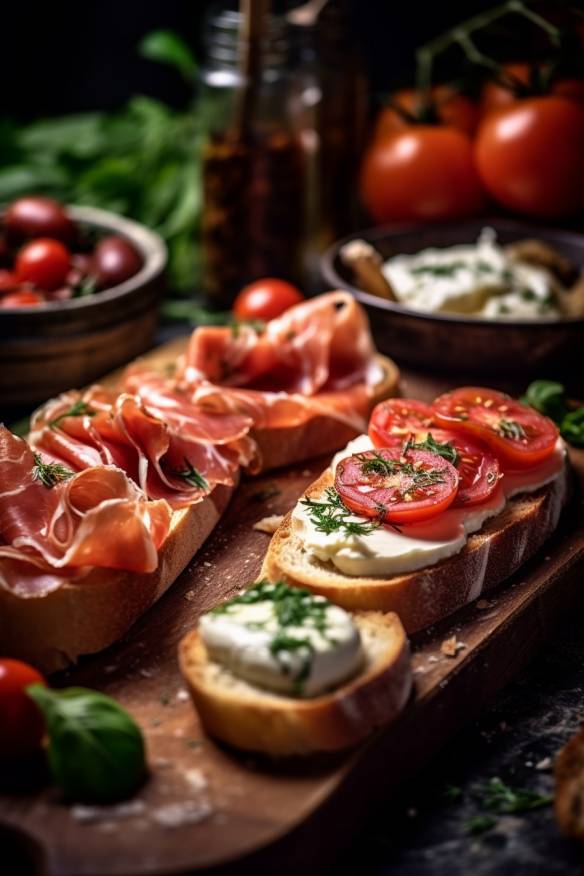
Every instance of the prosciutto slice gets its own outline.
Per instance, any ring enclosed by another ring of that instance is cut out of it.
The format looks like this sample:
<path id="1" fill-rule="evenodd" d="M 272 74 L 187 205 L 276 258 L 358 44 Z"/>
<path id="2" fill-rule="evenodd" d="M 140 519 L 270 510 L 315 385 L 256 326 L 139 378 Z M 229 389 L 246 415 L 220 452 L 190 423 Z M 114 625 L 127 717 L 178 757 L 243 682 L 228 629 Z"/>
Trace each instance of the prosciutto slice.
<path id="1" fill-rule="evenodd" d="M 181 508 L 199 501 L 218 484 L 234 485 L 240 465 L 248 465 L 254 459 L 255 446 L 247 434 L 251 425 L 250 417 L 240 414 L 207 412 L 166 386 L 163 377 L 148 384 L 149 392 L 117 394 L 96 385 L 83 394 L 73 392 L 64 394 L 37 411 L 32 420 L 30 439 L 32 445 L 45 453 L 54 461 L 61 462 L 80 472 L 89 465 L 115 465 L 123 469 L 151 499 L 165 498 L 173 508 Z"/>
<path id="2" fill-rule="evenodd" d="M 63 465 L 46 470 L 47 459 L 33 452 L 27 443 L 0 425 L 0 586 L 21 597 L 43 596 L 58 588 L 65 579 L 81 577 L 94 567 L 143 572 L 154 571 L 158 564 L 158 552 L 169 532 L 172 510 L 165 500 L 152 502 L 118 467 L 99 465 L 75 474 Z"/>

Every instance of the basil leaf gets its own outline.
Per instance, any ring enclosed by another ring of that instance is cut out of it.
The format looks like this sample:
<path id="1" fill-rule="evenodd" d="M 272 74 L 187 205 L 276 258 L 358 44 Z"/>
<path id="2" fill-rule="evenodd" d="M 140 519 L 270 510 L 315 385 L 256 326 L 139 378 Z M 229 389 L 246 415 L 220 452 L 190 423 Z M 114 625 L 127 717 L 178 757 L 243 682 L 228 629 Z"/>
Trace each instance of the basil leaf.
<path id="1" fill-rule="evenodd" d="M 561 421 L 567 412 L 567 407 L 565 389 L 563 385 L 554 381 L 540 379 L 531 383 L 527 389 L 525 394 L 521 400 L 525 403 L 557 422 Z"/>
<path id="2" fill-rule="evenodd" d="M 133 793 L 146 775 L 145 751 L 142 733 L 132 717 L 112 699 L 95 691 L 74 687 L 62 690 L 53 690 L 36 683 L 26 690 L 44 714 L 49 737 L 48 758 L 53 777 L 67 798 L 86 801 L 107 802 L 122 799 Z"/>
<path id="3" fill-rule="evenodd" d="M 560 426 L 560 431 L 563 437 L 570 443 L 576 446 L 584 446 L 584 407 L 581 407 L 566 415 L 562 420 Z"/>
<path id="4" fill-rule="evenodd" d="M 189 82 L 193 79 L 197 71 L 197 64 L 189 46 L 177 33 L 171 30 L 156 30 L 146 35 L 140 43 L 138 48 L 141 56 L 149 60 L 169 65 L 174 68 Z"/>

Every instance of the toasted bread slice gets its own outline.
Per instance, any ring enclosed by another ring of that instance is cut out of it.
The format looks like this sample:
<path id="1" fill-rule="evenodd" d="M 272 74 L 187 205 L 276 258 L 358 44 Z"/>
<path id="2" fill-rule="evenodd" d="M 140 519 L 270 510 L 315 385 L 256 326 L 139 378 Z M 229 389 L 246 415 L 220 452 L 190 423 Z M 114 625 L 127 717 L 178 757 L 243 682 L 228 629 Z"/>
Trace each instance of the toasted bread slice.
<path id="1" fill-rule="evenodd" d="M 291 514 L 287 515 L 273 536 L 263 564 L 262 576 L 271 581 L 283 580 L 291 585 L 306 587 L 348 610 L 396 611 L 407 632 L 412 633 L 430 626 L 504 581 L 537 552 L 556 527 L 567 495 L 565 473 L 535 492 L 511 498 L 501 513 L 487 521 L 480 531 L 472 535 L 459 553 L 421 570 L 388 578 L 352 577 L 343 574 L 331 563 L 322 562 L 306 551 L 291 524 Z M 307 491 L 308 497 L 317 498 L 334 482 L 328 469 Z"/>
<path id="2" fill-rule="evenodd" d="M 555 762 L 554 773 L 555 783 L 554 806 L 556 819 L 561 830 L 566 835 L 575 839 L 584 839 L 584 727 L 559 751 Z"/>
<path id="3" fill-rule="evenodd" d="M 57 671 L 76 661 L 81 656 L 103 650 L 125 634 L 135 621 L 168 589 L 209 535 L 226 507 L 235 488 L 219 485 L 202 501 L 186 509 L 174 512 L 169 535 L 159 553 L 159 564 L 154 572 L 143 574 L 95 567 L 82 579 L 64 582 L 58 589 L 42 597 L 21 598 L 0 588 L 0 653 L 27 661 L 46 673 Z"/>
<path id="4" fill-rule="evenodd" d="M 202 639 L 195 629 L 182 640 L 179 649 L 180 666 L 205 730 L 211 735 L 239 749 L 262 752 L 274 756 L 290 756 L 342 749 L 355 745 L 379 726 L 394 719 L 409 698 L 412 682 L 408 643 L 402 624 L 395 614 L 364 612 L 355 614 L 354 619 L 360 631 L 366 655 L 366 665 L 359 675 L 330 693 L 309 699 L 298 699 L 269 692 L 238 678 L 223 666 L 211 660 Z"/>

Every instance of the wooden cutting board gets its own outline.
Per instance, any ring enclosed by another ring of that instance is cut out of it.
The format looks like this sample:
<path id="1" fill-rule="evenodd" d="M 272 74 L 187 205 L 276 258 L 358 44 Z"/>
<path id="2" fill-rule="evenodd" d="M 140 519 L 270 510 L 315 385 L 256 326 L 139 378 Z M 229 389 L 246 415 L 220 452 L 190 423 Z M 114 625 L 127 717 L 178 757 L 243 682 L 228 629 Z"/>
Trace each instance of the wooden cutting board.
<path id="1" fill-rule="evenodd" d="M 9 848 L 21 856 L 9 873 L 33 872 L 49 876 L 163 876 L 204 870 L 270 873 L 320 872 L 355 831 L 366 803 L 415 771 L 457 729 L 472 718 L 527 661 L 549 635 L 561 613 L 578 599 L 584 567 L 584 508 L 578 496 L 566 511 L 556 534 L 536 559 L 488 599 L 469 607 L 413 641 L 415 692 L 403 716 L 353 753 L 278 764 L 225 749 L 204 736 L 178 673 L 176 651 L 179 640 L 194 624 L 199 614 L 255 579 L 270 537 L 253 529 L 253 523 L 266 515 L 286 512 L 329 460 L 321 459 L 295 468 L 243 482 L 218 528 L 169 592 L 139 621 L 122 642 L 59 677 L 58 683 L 90 686 L 113 696 L 136 717 L 146 736 L 151 777 L 132 801 L 115 807 L 71 807 L 63 804 L 55 790 L 32 772 L 29 791 L 22 790 L 22 776 L 0 774 L 0 842 L 5 863 Z M 443 656 L 439 645 L 454 634 L 464 645 L 455 659 Z M 430 398 L 437 388 L 429 380 L 411 378 L 418 396 Z M 158 366 L 177 354 L 180 342 L 153 354 Z M 584 480 L 584 453 L 576 452 L 571 456 L 579 484 Z"/>

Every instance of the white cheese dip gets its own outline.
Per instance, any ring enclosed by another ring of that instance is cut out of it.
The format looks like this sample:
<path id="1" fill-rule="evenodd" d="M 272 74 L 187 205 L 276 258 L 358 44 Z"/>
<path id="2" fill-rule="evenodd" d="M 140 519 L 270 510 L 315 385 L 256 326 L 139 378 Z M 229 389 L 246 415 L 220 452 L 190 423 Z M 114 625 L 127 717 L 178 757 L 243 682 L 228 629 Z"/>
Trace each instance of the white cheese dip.
<path id="1" fill-rule="evenodd" d="M 478 531 L 487 520 L 502 511 L 508 498 L 520 493 L 532 492 L 565 473 L 565 447 L 560 439 L 552 456 L 540 465 L 523 472 L 506 473 L 489 499 L 473 508 L 451 508 L 425 522 L 400 526 L 398 531 L 382 525 L 363 535 L 348 534 L 341 529 L 330 533 L 319 531 L 309 509 L 299 501 L 292 514 L 292 527 L 307 551 L 323 562 L 329 561 L 344 574 L 354 576 L 389 577 L 414 571 L 436 563 L 459 552 L 467 541 L 468 535 Z M 332 467 L 334 472 L 339 461 L 349 455 L 371 449 L 373 445 L 368 436 L 362 434 L 334 457 Z M 349 515 L 345 520 L 358 522 L 366 519 L 355 515 Z"/>
<path id="2" fill-rule="evenodd" d="M 333 688 L 357 673 L 363 665 L 364 657 L 359 631 L 346 611 L 332 604 L 325 598 L 282 583 L 272 584 L 260 582 L 233 600 L 225 603 L 201 618 L 199 631 L 212 659 L 228 668 L 234 675 L 268 690 L 295 696 L 312 697 Z"/>
<path id="3" fill-rule="evenodd" d="M 428 312 L 461 313 L 489 319 L 527 319 L 531 320 L 555 318 L 560 316 L 554 297 L 557 282 L 550 272 L 544 268 L 519 261 L 497 244 L 494 229 L 484 228 L 475 244 L 466 244 L 443 248 L 429 248 L 412 255 L 398 255 L 385 262 L 381 269 L 400 303 L 412 309 Z"/>

